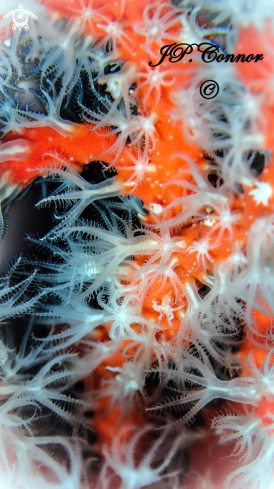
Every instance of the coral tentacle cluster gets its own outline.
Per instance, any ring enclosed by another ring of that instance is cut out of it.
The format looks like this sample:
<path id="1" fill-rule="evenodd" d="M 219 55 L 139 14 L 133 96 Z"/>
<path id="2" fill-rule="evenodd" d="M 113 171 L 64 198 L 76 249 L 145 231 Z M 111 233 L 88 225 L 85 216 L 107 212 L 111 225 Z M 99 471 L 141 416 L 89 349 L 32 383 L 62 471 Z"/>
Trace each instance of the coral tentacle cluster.
<path id="1" fill-rule="evenodd" d="M 202 487 L 216 489 L 274 489 L 274 370 L 273 295 L 274 247 L 273 72 L 273 9 L 266 0 L 262 4 L 206 0 L 152 1 L 119 0 L 113 3 L 102 0 L 28 0 L 23 6 L 12 0 L 9 14 L 1 4 L 0 35 L 0 201 L 2 209 L 0 229 L 5 241 L 5 219 L 9 219 L 9 205 L 36 181 L 42 190 L 37 209 L 53 211 L 53 226 L 41 237 L 29 236 L 29 241 L 36 246 L 38 257 L 19 257 L 1 279 L 0 382 L 0 465 L 6 487 L 21 489 L 28 487 L 88 489 L 197 489 Z M 207 97 L 200 88 L 209 80 L 220 87 L 216 97 Z M 202 51 L 213 46 L 207 57 Z M 16 15 L 25 21 L 18 24 Z"/>

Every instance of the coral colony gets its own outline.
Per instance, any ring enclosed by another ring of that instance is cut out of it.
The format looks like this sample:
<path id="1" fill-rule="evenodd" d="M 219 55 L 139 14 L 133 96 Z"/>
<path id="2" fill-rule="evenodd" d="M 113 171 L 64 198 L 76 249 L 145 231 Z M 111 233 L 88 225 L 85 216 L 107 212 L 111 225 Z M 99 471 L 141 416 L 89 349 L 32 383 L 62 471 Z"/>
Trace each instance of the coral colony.
<path id="1" fill-rule="evenodd" d="M 177 0 L 171 1 L 127 0 L 26 0 L 24 4 L 1 1 L 0 10 L 0 171 L 1 231 L 3 242 L 12 238 L 6 229 L 10 206 L 31 187 L 39 193 L 35 212 L 52 223 L 42 234 L 28 235 L 31 252 L 13 258 L 1 279 L 0 380 L 0 486 L 6 489 L 274 489 L 274 187 L 273 132 L 274 108 L 274 4 L 267 0 Z"/>

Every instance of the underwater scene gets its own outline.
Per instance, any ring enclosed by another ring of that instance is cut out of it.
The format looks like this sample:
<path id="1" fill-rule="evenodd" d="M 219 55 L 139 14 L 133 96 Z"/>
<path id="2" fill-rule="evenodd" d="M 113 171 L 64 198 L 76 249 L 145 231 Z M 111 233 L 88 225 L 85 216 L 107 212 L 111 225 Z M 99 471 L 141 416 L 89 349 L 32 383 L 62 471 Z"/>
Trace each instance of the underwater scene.
<path id="1" fill-rule="evenodd" d="M 0 0 L 0 359 L 0 489 L 274 489 L 274 132 L 274 3 L 270 0 L 103 0 Z"/>

